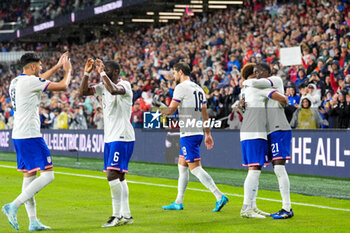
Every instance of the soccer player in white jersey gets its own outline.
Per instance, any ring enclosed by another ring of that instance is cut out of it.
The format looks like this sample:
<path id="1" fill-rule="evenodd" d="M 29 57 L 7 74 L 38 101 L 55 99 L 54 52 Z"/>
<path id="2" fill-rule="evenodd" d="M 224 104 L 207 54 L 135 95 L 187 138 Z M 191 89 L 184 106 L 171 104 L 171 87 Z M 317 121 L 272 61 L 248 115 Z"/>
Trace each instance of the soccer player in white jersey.
<path id="1" fill-rule="evenodd" d="M 71 79 L 71 64 L 68 58 L 68 54 L 64 53 L 57 64 L 45 73 L 40 75 L 42 68 L 41 62 L 39 56 L 34 53 L 27 53 L 22 56 L 20 60 L 23 67 L 23 73 L 12 80 L 10 86 L 9 91 L 14 112 L 14 127 L 12 133 L 12 137 L 17 157 L 17 170 L 23 172 L 24 177 L 23 181 L 22 192 L 13 202 L 6 204 L 2 207 L 2 211 L 7 215 L 9 222 L 14 229 L 18 230 L 19 226 L 17 222 L 17 212 L 19 207 L 24 203 L 26 208 L 30 222 L 29 227 L 29 231 L 37 231 L 50 229 L 50 227 L 44 225 L 37 219 L 34 195 L 41 190 L 47 185 L 53 181 L 54 177 L 52 159 L 48 148 L 40 132 L 39 106 L 42 93 L 48 91 L 63 91 L 67 90 Z M 61 67 L 62 65 L 65 72 L 64 78 L 59 82 L 51 82 L 47 79 Z M 41 175 L 37 177 L 37 171 L 40 171 Z"/>
<path id="2" fill-rule="evenodd" d="M 290 149 L 292 136 L 292 131 L 284 112 L 284 108 L 278 101 L 272 100 L 267 101 L 267 127 L 269 150 L 269 159 L 272 160 L 274 171 L 278 179 L 280 191 L 282 199 L 282 209 L 276 213 L 270 215 L 275 219 L 281 219 L 290 218 L 295 216 L 291 207 L 290 192 L 290 184 L 288 175 L 285 168 L 285 161 L 291 159 Z M 268 65 L 264 63 L 258 63 L 255 67 L 256 71 L 255 73 L 257 79 L 252 79 L 245 81 L 245 85 L 251 86 L 257 88 L 263 89 L 268 88 L 274 88 L 283 94 L 284 90 L 283 82 L 281 78 L 277 76 L 270 76 L 270 70 Z"/>
<path id="3" fill-rule="evenodd" d="M 267 165 L 269 161 L 268 154 L 268 147 L 266 127 L 267 127 L 267 119 L 266 102 L 270 97 L 285 104 L 286 102 L 285 96 L 278 93 L 276 89 L 268 88 L 264 89 L 260 89 L 245 85 L 241 92 L 244 100 L 244 105 L 245 109 L 243 117 L 243 121 L 240 133 L 242 152 L 243 166 L 248 166 L 248 173 L 244 185 L 244 200 L 241 212 L 241 217 L 252 218 L 264 218 L 270 215 L 258 209 L 256 205 L 256 198 L 258 190 L 259 178 L 262 166 Z M 245 65 L 242 71 L 242 75 L 244 79 L 248 79 L 255 78 L 253 74 L 255 63 Z"/>
<path id="4" fill-rule="evenodd" d="M 108 61 L 104 63 L 99 59 L 95 62 L 91 58 L 86 62 L 84 76 L 80 88 L 80 94 L 86 96 L 90 95 L 101 96 L 103 105 L 104 129 L 104 171 L 107 172 L 107 178 L 111 190 L 113 214 L 110 218 L 102 227 L 111 227 L 126 224 L 132 224 L 134 220 L 131 215 L 129 207 L 129 191 L 125 175 L 128 171 L 128 164 L 133 152 L 135 140 L 135 133 L 130 121 L 131 114 L 133 93 L 129 82 L 119 78 L 120 70 L 120 65 L 114 61 Z M 97 71 L 100 75 L 102 83 L 89 87 L 88 84 L 88 79 L 93 68 L 96 63 Z"/>
<path id="5" fill-rule="evenodd" d="M 179 175 L 178 184 L 178 194 L 175 202 L 167 206 L 161 207 L 165 210 L 182 210 L 184 194 L 189 180 L 189 171 L 199 179 L 201 183 L 211 191 L 217 199 L 215 208 L 211 211 L 216 212 L 221 210 L 224 205 L 230 200 L 218 189 L 210 175 L 202 168 L 200 160 L 200 146 L 203 139 L 203 128 L 188 128 L 180 126 L 180 142 L 181 146 L 178 164 Z M 191 71 L 189 65 L 185 63 L 177 63 L 173 69 L 173 74 L 177 83 L 179 83 L 175 88 L 172 100 L 168 108 L 162 111 L 162 115 L 171 115 L 175 113 L 178 108 L 179 112 L 179 121 L 186 123 L 186 121 L 195 119 L 196 121 L 208 121 L 207 106 L 204 92 L 202 88 L 190 80 L 189 76 Z M 210 127 L 204 128 L 205 136 L 205 144 L 208 150 L 209 150 L 213 147 L 214 143 L 210 133 Z"/>

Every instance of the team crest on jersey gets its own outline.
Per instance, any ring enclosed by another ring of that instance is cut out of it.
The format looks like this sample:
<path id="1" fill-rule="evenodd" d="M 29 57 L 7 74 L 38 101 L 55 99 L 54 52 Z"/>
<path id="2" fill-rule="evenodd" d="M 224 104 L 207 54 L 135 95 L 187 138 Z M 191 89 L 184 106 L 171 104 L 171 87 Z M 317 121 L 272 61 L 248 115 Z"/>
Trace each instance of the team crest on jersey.
<path id="1" fill-rule="evenodd" d="M 47 158 L 47 162 L 50 163 L 52 162 L 51 156 L 48 156 Z"/>
<path id="2" fill-rule="evenodd" d="M 158 109 L 157 112 L 144 112 L 143 119 L 144 119 L 143 128 L 146 129 L 160 129 L 161 127 L 161 117 L 160 119 L 161 114 Z"/>

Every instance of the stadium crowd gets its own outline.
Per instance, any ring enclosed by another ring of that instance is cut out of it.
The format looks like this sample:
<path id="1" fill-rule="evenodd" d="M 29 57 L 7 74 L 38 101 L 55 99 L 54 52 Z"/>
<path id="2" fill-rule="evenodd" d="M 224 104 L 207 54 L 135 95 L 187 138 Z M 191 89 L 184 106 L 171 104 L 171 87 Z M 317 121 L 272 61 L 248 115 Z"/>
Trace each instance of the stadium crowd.
<path id="1" fill-rule="evenodd" d="M 18 28 L 23 28 L 29 25 L 34 24 L 39 24 L 39 23 L 54 19 L 58 16 L 69 13 L 75 11 L 81 10 L 88 7 L 96 6 L 108 1 L 109 0 L 60 0 L 38 1 L 37 2 L 29 0 L 14 0 L 10 1 L 0 1 L 0 30 L 5 23 L 14 22 L 18 24 Z"/>
<path id="2" fill-rule="evenodd" d="M 63 94 L 49 93 L 44 95 L 40 109 L 42 121 L 42 128 L 67 129 L 103 128 L 101 101 L 93 97 L 81 98 L 78 91 L 85 63 L 88 57 L 97 57 L 103 60 L 114 59 L 122 65 L 121 75 L 132 83 L 134 95 L 133 99 L 134 105 L 131 120 L 135 127 L 142 127 L 142 112 L 166 106 L 170 103 L 175 85 L 170 71 L 173 65 L 180 61 L 187 62 L 192 69 L 191 79 L 200 85 L 205 90 L 208 103 L 208 112 L 210 117 L 223 120 L 223 128 L 239 129 L 243 116 L 236 108 L 242 86 L 241 69 L 247 62 L 268 62 L 273 74 L 282 77 L 289 101 L 286 111 L 287 117 L 293 127 L 302 129 L 323 128 L 350 128 L 350 5 L 348 1 L 334 0 L 308 0 L 295 3 L 278 5 L 271 1 L 266 1 L 266 5 L 253 1 L 238 9 L 232 8 L 207 15 L 190 17 L 159 28 L 149 28 L 121 34 L 115 37 L 98 38 L 85 44 L 58 44 L 54 49 L 61 52 L 69 49 L 73 67 L 73 78 L 69 92 Z M 13 123 L 11 103 L 8 94 L 9 81 L 22 71 L 13 65 L 8 67 L 0 66 L 1 79 L 0 92 L 1 111 L 0 128 L 11 128 Z M 279 62 L 279 48 L 300 46 L 302 51 L 302 65 L 283 67 Z M 38 44 L 1 43 L 2 51 L 17 51 L 21 50 L 44 51 L 52 45 Z M 57 55 L 43 59 L 44 70 L 54 66 L 60 57 L 58 52 Z M 100 78 L 94 72 L 89 82 L 98 83 Z M 58 81 L 63 75 L 63 71 L 60 71 L 51 78 Z"/>

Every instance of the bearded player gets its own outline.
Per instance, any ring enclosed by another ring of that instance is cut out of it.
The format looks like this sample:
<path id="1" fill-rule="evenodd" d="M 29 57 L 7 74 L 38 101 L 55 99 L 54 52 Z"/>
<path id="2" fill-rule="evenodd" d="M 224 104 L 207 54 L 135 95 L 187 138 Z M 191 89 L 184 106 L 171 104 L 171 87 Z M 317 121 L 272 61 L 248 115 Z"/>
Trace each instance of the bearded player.
<path id="1" fill-rule="evenodd" d="M 179 175 L 178 184 L 178 194 L 175 202 L 167 206 L 161 207 L 165 210 L 182 210 L 184 194 L 189 180 L 189 171 L 199 179 L 201 183 L 211 191 L 216 198 L 216 207 L 211 211 L 216 212 L 221 210 L 224 205 L 226 205 L 229 200 L 216 186 L 211 176 L 202 168 L 200 160 L 200 146 L 203 139 L 203 128 L 188 128 L 180 126 L 180 142 L 181 146 L 178 164 Z M 179 112 L 179 117 L 180 121 L 192 120 L 201 121 L 201 116 L 203 121 L 203 122 L 208 121 L 207 106 L 204 92 L 202 88 L 190 80 L 189 76 L 191 71 L 188 64 L 180 62 L 174 65 L 173 74 L 177 83 L 179 83 L 175 88 L 173 98 L 168 108 L 162 111 L 162 115 L 171 115 L 175 113 L 178 108 Z M 210 127 L 204 127 L 205 145 L 209 150 L 213 147 L 214 143 L 210 133 Z"/>

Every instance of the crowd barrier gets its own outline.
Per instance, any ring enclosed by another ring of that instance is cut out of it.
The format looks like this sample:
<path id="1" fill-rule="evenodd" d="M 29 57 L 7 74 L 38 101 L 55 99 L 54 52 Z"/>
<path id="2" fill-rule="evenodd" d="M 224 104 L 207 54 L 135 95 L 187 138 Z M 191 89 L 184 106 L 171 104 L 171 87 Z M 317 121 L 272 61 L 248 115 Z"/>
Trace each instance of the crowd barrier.
<path id="1" fill-rule="evenodd" d="M 287 169 L 289 173 L 336 177 L 350 178 L 350 130 L 294 130 L 291 146 L 292 158 L 287 165 Z M 82 157 L 99 158 L 103 158 L 103 152 L 104 146 L 102 130 L 42 130 L 43 137 L 53 155 L 77 156 Z M 136 161 L 160 163 L 177 163 L 178 156 L 180 147 L 179 142 L 179 134 L 173 131 L 169 132 L 162 130 L 151 130 L 135 129 L 136 139 L 132 160 Z M 239 131 L 223 130 L 214 130 L 212 134 L 214 141 L 214 148 L 211 150 L 206 150 L 203 142 L 201 148 L 202 162 L 203 166 L 223 168 L 245 169 L 241 164 L 241 150 L 239 138 Z M 10 130 L 2 130 L 0 133 L 0 151 L 14 152 L 14 147 L 12 142 Z M 271 165 L 263 169 L 272 171 Z"/>

